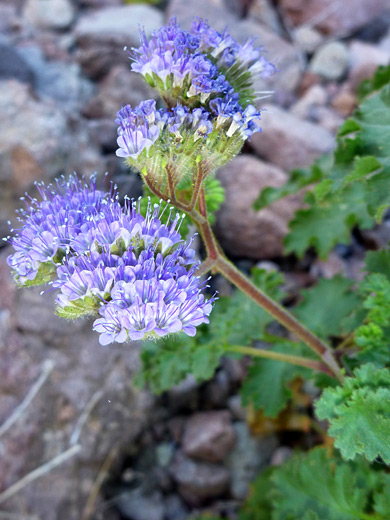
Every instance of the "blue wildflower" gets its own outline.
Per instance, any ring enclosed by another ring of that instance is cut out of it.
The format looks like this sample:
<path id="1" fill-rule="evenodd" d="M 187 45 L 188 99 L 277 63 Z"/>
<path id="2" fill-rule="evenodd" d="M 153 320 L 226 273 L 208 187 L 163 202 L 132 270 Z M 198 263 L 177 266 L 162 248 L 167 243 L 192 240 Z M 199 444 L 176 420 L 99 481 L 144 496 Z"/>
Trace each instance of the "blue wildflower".
<path id="1" fill-rule="evenodd" d="M 21 284 L 41 284 L 48 280 L 55 272 L 56 266 L 68 251 L 71 240 L 81 232 L 81 228 L 91 215 L 99 211 L 106 206 L 113 193 L 106 193 L 96 188 L 96 180 L 92 177 L 89 185 L 76 177 L 72 176 L 67 182 L 63 177 L 57 180 L 55 186 L 36 183 L 41 199 L 23 197 L 27 204 L 27 208 L 18 212 L 18 220 L 21 224 L 21 228 L 16 230 L 16 235 L 9 240 L 15 251 L 7 260 L 14 273 L 16 280 Z"/>

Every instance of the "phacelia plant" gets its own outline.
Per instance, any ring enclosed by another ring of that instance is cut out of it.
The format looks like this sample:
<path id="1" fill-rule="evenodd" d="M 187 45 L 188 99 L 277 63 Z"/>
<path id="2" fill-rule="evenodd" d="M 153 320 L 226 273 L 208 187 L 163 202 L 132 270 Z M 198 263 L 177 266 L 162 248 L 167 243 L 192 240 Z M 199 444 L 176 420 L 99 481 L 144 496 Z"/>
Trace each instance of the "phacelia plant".
<path id="1" fill-rule="evenodd" d="M 212 174 L 238 154 L 246 140 L 261 129 L 261 111 L 254 82 L 277 72 L 252 38 L 240 44 L 227 32 L 214 31 L 203 19 L 194 20 L 189 30 L 182 29 L 174 19 L 147 38 L 141 30 L 140 47 L 129 50 L 131 69 L 157 90 L 166 107 L 153 100 L 142 101 L 137 107 L 124 106 L 117 111 L 117 155 L 142 174 L 147 201 L 126 199 L 122 205 L 114 188 L 108 191 L 99 190 L 93 177 L 88 183 L 73 176 L 49 186 L 38 185 L 41 199 L 25 198 L 26 209 L 19 213 L 20 227 L 9 240 L 14 250 L 7 260 L 20 286 L 50 284 L 57 292 L 57 313 L 67 319 L 91 314 L 102 345 L 152 338 L 162 340 L 144 343 L 139 381 L 146 383 L 158 394 L 193 373 L 199 381 L 212 376 L 222 355 L 250 355 L 253 360 L 241 389 L 244 404 L 273 419 L 291 405 L 293 383 L 299 378 L 310 379 L 319 390 L 325 389 L 314 406 L 317 419 L 330 421 L 329 433 L 341 455 L 318 448 L 260 476 L 238 519 L 242 520 L 343 520 L 362 519 L 388 520 L 390 516 L 390 480 L 385 465 L 390 464 L 390 346 L 390 253 L 388 248 L 366 254 L 366 278 L 359 286 L 339 275 L 302 292 L 301 301 L 290 311 L 283 306 L 283 277 L 278 273 L 254 269 L 250 280 L 229 261 L 213 234 L 209 218 L 223 200 L 223 191 Z M 310 245 L 324 258 L 335 244 L 348 241 L 353 226 L 369 227 L 382 218 L 389 206 L 390 68 L 381 68 L 373 81 L 364 84 L 360 109 L 340 129 L 336 153 L 322 159 L 311 169 L 294 171 L 285 187 L 264 189 L 254 206 L 258 209 L 306 186 L 305 208 L 297 212 L 286 240 L 287 252 L 301 255 Z M 209 319 L 215 301 L 201 277 L 210 271 L 223 275 L 240 290 L 218 301 Z M 199 264 L 184 231 L 183 213 L 187 214 L 205 244 L 206 258 Z M 275 319 L 289 331 L 279 336 L 270 332 L 269 325 Z M 309 418 L 318 433 L 325 427 Z"/>

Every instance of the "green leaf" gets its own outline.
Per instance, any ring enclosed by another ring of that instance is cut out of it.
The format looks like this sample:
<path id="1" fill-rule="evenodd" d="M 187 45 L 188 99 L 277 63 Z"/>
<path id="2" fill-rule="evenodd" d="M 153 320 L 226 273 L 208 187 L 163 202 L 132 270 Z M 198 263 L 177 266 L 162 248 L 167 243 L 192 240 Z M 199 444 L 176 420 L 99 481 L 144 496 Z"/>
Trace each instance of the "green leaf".
<path id="1" fill-rule="evenodd" d="M 329 435 L 335 438 L 335 446 L 340 449 L 342 456 L 348 460 L 354 459 L 357 455 L 364 455 L 370 462 L 380 456 L 386 464 L 390 464 L 390 445 L 389 441 L 390 421 L 390 369 L 378 369 L 375 365 L 368 363 L 357 369 L 354 373 L 355 377 L 347 377 L 342 387 L 326 389 L 316 404 L 316 414 L 320 420 L 326 419 L 330 421 Z"/>
<path id="2" fill-rule="evenodd" d="M 302 256 L 307 248 L 314 247 L 322 258 L 326 257 L 330 250 L 338 243 L 349 243 L 351 229 L 357 225 L 363 228 L 367 228 L 380 221 L 386 209 L 390 207 L 390 146 L 390 87 L 387 70 L 380 72 L 374 82 L 375 92 L 366 97 L 351 118 L 344 123 L 337 136 L 337 147 L 333 155 L 321 163 L 317 181 L 320 183 L 310 192 L 306 193 L 305 200 L 309 207 L 303 210 L 298 211 L 290 224 L 290 231 L 285 240 L 287 252 Z M 264 203 L 276 197 L 276 192 L 266 192 L 259 202 Z M 288 183 L 285 187 L 279 188 L 278 194 L 291 191 L 294 183 Z"/>
<path id="3" fill-rule="evenodd" d="M 299 256 L 303 256 L 304 252 L 311 246 L 315 248 L 321 258 L 326 258 L 329 252 L 336 244 L 341 243 L 347 244 L 350 240 L 350 230 L 357 224 L 364 228 L 372 227 L 373 219 L 368 215 L 365 199 L 365 191 L 360 185 L 354 184 L 345 188 L 342 194 L 329 196 L 322 204 L 310 200 L 312 205 L 309 209 L 298 210 L 290 224 L 290 231 L 285 239 L 286 253 L 295 253 Z M 307 196 L 305 201 L 309 202 Z"/>
<path id="4" fill-rule="evenodd" d="M 274 468 L 268 468 L 260 474 L 260 476 L 252 483 L 249 495 L 242 509 L 239 511 L 237 520 L 263 520 L 270 519 L 271 517 L 273 506 L 270 494 L 273 488 L 273 483 L 271 478 Z"/>
<path id="5" fill-rule="evenodd" d="M 357 294 L 352 291 L 353 281 L 342 277 L 340 274 L 331 279 L 320 279 L 316 285 L 309 289 L 305 289 L 301 292 L 303 299 L 293 310 L 298 319 L 304 323 L 310 330 L 323 337 L 336 336 L 350 332 L 344 323 L 347 317 L 359 306 L 361 299 Z"/>
<path id="6" fill-rule="evenodd" d="M 386 249 L 382 249 L 377 251 L 370 251 L 366 253 L 365 262 L 366 270 L 372 273 L 379 273 L 385 275 L 388 280 L 390 280 L 390 250 Z"/>
<path id="7" fill-rule="evenodd" d="M 374 507 L 375 511 L 383 516 L 383 518 L 388 518 L 390 514 L 390 474 L 383 474 L 382 477 L 383 482 L 383 486 L 381 490 L 376 492 L 374 498 Z"/>
<path id="8" fill-rule="evenodd" d="M 292 395 L 288 385 L 294 379 L 299 376 L 306 377 L 310 375 L 311 371 L 306 368 L 293 365 L 284 362 L 267 359 L 255 359 L 249 369 L 248 374 L 243 383 L 241 389 L 241 393 L 242 401 L 245 406 L 251 404 L 257 409 L 262 409 L 267 417 L 276 417 L 279 413 L 287 404 Z M 276 347 L 271 349 L 278 352 L 297 355 L 307 355 L 307 349 L 291 342 L 278 343 Z M 295 351 L 291 349 L 295 347 Z"/>
<path id="9" fill-rule="evenodd" d="M 361 469 L 356 466 L 340 462 L 335 459 L 329 459 L 326 450 L 322 448 L 317 448 L 306 454 L 296 456 L 274 472 L 272 479 L 275 487 L 273 494 L 274 512 L 271 520 L 299 520 L 310 511 L 312 519 L 314 514 L 322 520 L 361 520 L 368 517 L 363 513 L 368 505 L 368 486 L 364 486 L 359 479 L 367 470 L 366 465 Z"/>
<path id="10" fill-rule="evenodd" d="M 368 79 L 362 82 L 358 89 L 358 95 L 360 100 L 377 90 L 381 89 L 384 86 L 390 82 L 390 66 L 380 66 L 376 71 L 372 79 Z"/>

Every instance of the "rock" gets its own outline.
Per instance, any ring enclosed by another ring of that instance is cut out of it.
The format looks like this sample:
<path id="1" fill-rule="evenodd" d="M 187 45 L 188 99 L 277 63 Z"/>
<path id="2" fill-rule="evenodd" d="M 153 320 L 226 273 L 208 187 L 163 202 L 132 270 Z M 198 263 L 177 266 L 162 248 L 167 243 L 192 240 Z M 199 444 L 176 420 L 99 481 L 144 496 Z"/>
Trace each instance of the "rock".
<path id="1" fill-rule="evenodd" d="M 316 51 L 309 65 L 310 70 L 314 73 L 319 75 L 328 80 L 338 80 L 343 77 L 347 70 L 349 62 L 349 54 L 346 45 L 340 42 L 335 41 L 324 44 Z"/>
<path id="2" fill-rule="evenodd" d="M 174 413 L 181 411 L 195 410 L 197 408 L 199 399 L 199 387 L 197 381 L 191 373 L 179 384 L 168 391 L 168 408 Z"/>
<path id="3" fill-rule="evenodd" d="M 215 408 L 224 407 L 228 398 L 230 390 L 230 385 L 229 378 L 227 374 L 224 370 L 218 370 L 215 375 L 213 379 L 205 384 L 203 391 L 203 396 L 202 401 L 206 404 L 207 408 L 211 409 Z"/>
<path id="4" fill-rule="evenodd" d="M 232 12 L 227 9 L 224 0 L 198 0 L 195 2 L 188 2 L 188 0 L 170 0 L 166 12 L 166 21 L 168 21 L 171 17 L 176 16 L 178 21 L 183 28 L 189 29 L 194 18 L 198 16 L 207 19 L 211 26 L 217 30 L 222 31 L 228 26 L 229 30 L 237 23 L 238 19 Z"/>
<path id="5" fill-rule="evenodd" d="M 264 47 L 267 59 L 274 63 L 278 67 L 278 72 L 273 76 L 269 78 L 256 80 L 255 87 L 256 91 L 268 90 L 273 89 L 277 94 L 287 92 L 293 92 L 299 83 L 302 73 L 302 66 L 301 57 L 293 45 L 282 38 L 266 26 L 255 22 L 247 18 L 228 27 L 230 32 L 239 42 L 245 42 L 251 36 L 255 37 L 258 45 Z"/>
<path id="6" fill-rule="evenodd" d="M 241 395 L 234 395 L 229 398 L 228 403 L 229 410 L 230 410 L 234 418 L 240 421 L 245 421 L 246 419 L 246 412 L 242 405 Z"/>
<path id="7" fill-rule="evenodd" d="M 218 464 L 207 462 L 198 462 L 186 457 L 183 453 L 178 452 L 171 467 L 171 474 L 173 479 L 177 482 L 180 495 L 189 503 L 193 505 L 199 505 L 208 499 L 217 497 L 221 495 L 228 489 L 230 477 L 228 470 L 223 466 Z"/>
<path id="8" fill-rule="evenodd" d="M 20 56 L 15 48 L 5 43 L 0 43 L 0 80 L 9 79 L 15 79 L 17 81 L 33 85 L 34 81 L 34 74 L 26 61 Z"/>
<path id="9" fill-rule="evenodd" d="M 134 490 L 120 493 L 115 499 L 115 502 L 120 510 L 121 514 L 126 518 L 130 520 L 164 520 L 164 508 L 162 495 L 159 491 L 155 491 L 152 493 L 147 493 L 141 488 L 139 488 Z"/>
<path id="10" fill-rule="evenodd" d="M 4 222 L 13 216 L 14 209 L 21 207 L 18 199 L 26 190 L 31 188 L 34 181 L 48 181 L 59 174 L 75 171 L 83 172 L 87 174 L 96 170 L 104 171 L 103 162 L 87 131 L 85 124 L 77 120 L 70 122 L 66 115 L 55 103 L 39 101 L 31 95 L 27 85 L 11 80 L 0 82 L 0 111 L 1 115 L 0 136 L 0 163 L 6 168 L 0 175 L 0 235 L 3 236 L 9 232 Z"/>
<path id="11" fill-rule="evenodd" d="M 332 108 L 334 108 L 339 114 L 345 118 L 349 116 L 353 111 L 356 107 L 357 101 L 356 95 L 347 88 L 342 88 L 333 98 L 331 104 Z"/>
<path id="12" fill-rule="evenodd" d="M 19 29 L 21 24 L 20 23 L 19 9 L 15 2 L 10 3 L 6 2 L 8 4 L 0 3 L 0 34 L 5 35 L 9 33 L 12 33 L 15 29 Z"/>
<path id="13" fill-rule="evenodd" d="M 184 453 L 188 456 L 212 462 L 222 462 L 234 444 L 234 434 L 231 422 L 230 414 L 227 410 L 221 411 L 199 412 L 191 416 L 188 420 L 185 427 L 182 443 Z"/>
<path id="14" fill-rule="evenodd" d="M 0 404 L 5 397 L 14 399 L 15 407 L 21 403 L 40 376 L 46 371 L 46 380 L 19 420 L 1 437 L 0 476 L 0 494 L 28 473 L 70 448 L 70 437 L 81 446 L 79 453 L 67 459 L 63 464 L 40 477 L 38 481 L 31 483 L 1 506 L 19 516 L 29 516 L 47 520 L 80 520 L 87 500 L 102 465 L 115 446 L 119 453 L 135 440 L 147 423 L 153 401 L 149 395 L 134 388 L 130 382 L 138 365 L 138 349 L 134 343 L 125 349 L 116 347 L 105 349 L 98 345 L 98 337 L 92 330 L 90 319 L 70 323 L 53 315 L 54 295 L 51 291 L 40 297 L 40 287 L 20 290 L 12 283 L 6 257 L 10 250 L 0 252 L 0 289 L 3 297 L 0 303 L 0 312 L 8 311 L 10 319 L 0 322 Z M 80 419 L 89 405 L 90 411 L 80 423 Z M 51 373 L 47 362 L 54 363 Z M 106 519 L 114 517 L 107 513 Z"/>
<path id="15" fill-rule="evenodd" d="M 130 47 L 139 45 L 139 26 L 144 27 L 147 37 L 154 30 L 159 28 L 164 22 L 162 12 L 148 5 L 129 5 L 117 7 L 107 7 L 81 16 L 75 28 L 75 34 L 78 47 L 77 58 L 86 74 L 94 79 L 107 74 L 111 67 L 117 64 L 129 64 L 128 54 L 124 50 L 124 46 Z"/>
<path id="16" fill-rule="evenodd" d="M 27 0 L 24 9 L 24 17 L 26 21 L 35 27 L 42 29 L 65 29 L 71 25 L 75 15 L 73 6 L 70 0 Z"/>
<path id="17" fill-rule="evenodd" d="M 291 448 L 286 446 L 282 446 L 278 448 L 277 448 L 273 454 L 270 462 L 272 466 L 281 466 L 294 455 L 294 450 Z"/>
<path id="18" fill-rule="evenodd" d="M 143 100 L 156 97 L 156 92 L 149 87 L 140 75 L 131 71 L 128 63 L 127 66 L 121 65 L 114 66 L 105 78 L 100 82 L 98 94 L 90 101 L 84 111 L 88 117 L 105 117 L 110 118 L 114 121 L 117 113 L 121 106 L 128 104 L 133 106 L 137 105 Z"/>
<path id="19" fill-rule="evenodd" d="M 187 520 L 189 515 L 188 509 L 178 495 L 168 495 L 165 501 L 165 510 L 166 520 Z"/>
<path id="20" fill-rule="evenodd" d="M 217 176 L 226 190 L 225 200 L 217 215 L 216 232 L 227 252 L 233 256 L 260 259 L 277 257 L 283 255 L 283 239 L 288 230 L 288 223 L 295 211 L 300 206 L 299 197 L 291 197 L 285 198 L 258 212 L 253 211 L 252 207 L 261 190 L 268 186 L 281 186 L 287 181 L 287 175 L 277 167 L 247 155 L 237 157 L 218 172 Z"/>
<path id="21" fill-rule="evenodd" d="M 94 86 L 87 78 L 83 77 L 80 67 L 77 63 L 72 63 L 61 61 L 46 61 L 40 48 L 35 46 L 19 48 L 19 52 L 24 58 L 31 68 L 34 74 L 35 78 L 34 86 L 37 93 L 40 97 L 53 99 L 61 104 L 61 107 L 71 111 L 78 110 L 83 106 L 94 91 Z"/>
<path id="22" fill-rule="evenodd" d="M 290 26 L 299 26 L 305 24 L 312 26 L 331 36 L 345 36 L 366 25 L 379 16 L 388 8 L 388 0 L 367 0 L 363 2 L 360 0 L 349 0 L 345 2 L 341 0 L 281 0 L 278 5 L 284 20 Z"/>
<path id="23" fill-rule="evenodd" d="M 262 115 L 262 122 L 263 132 L 253 135 L 250 143 L 258 155 L 285 170 L 290 170 L 294 168 L 307 166 L 311 165 L 313 161 L 321 155 L 330 152 L 334 147 L 334 138 L 330 133 L 319 126 L 300 119 L 294 115 L 273 105 L 268 105 Z"/>
<path id="24" fill-rule="evenodd" d="M 302 51 L 306 53 L 311 54 L 323 43 L 324 39 L 323 35 L 318 31 L 314 28 L 303 25 L 293 30 L 292 35 L 293 39 L 296 44 Z"/>
<path id="25" fill-rule="evenodd" d="M 330 107 L 325 107 L 319 106 L 316 111 L 316 121 L 318 122 L 319 126 L 326 130 L 332 134 L 336 134 L 341 125 L 344 123 L 345 118 L 340 115 L 337 111 Z"/>
<path id="26" fill-rule="evenodd" d="M 231 473 L 231 493 L 234 498 L 240 500 L 244 499 L 248 492 L 250 483 L 269 462 L 273 452 L 276 448 L 278 444 L 276 437 L 272 436 L 260 438 L 252 437 L 245 422 L 239 422 L 234 424 L 234 428 L 236 436 L 236 443 L 227 460 L 227 465 Z"/>
<path id="27" fill-rule="evenodd" d="M 256 21 L 266 26 L 274 32 L 280 34 L 282 31 L 281 25 L 276 11 L 270 0 L 254 0 L 250 2 L 250 3 L 248 16 Z"/>
<path id="28" fill-rule="evenodd" d="M 361 42 L 357 40 L 353 40 L 350 45 L 349 49 L 350 57 L 350 70 L 349 75 L 352 85 L 355 89 L 359 86 L 362 81 L 366 79 L 370 79 L 380 65 L 387 65 L 389 62 L 390 51 L 386 51 L 378 46 L 367 43 Z"/>
<path id="29" fill-rule="evenodd" d="M 313 121 L 317 120 L 317 113 L 318 107 L 325 106 L 328 100 L 328 95 L 325 88 L 319 85 L 314 85 L 309 88 L 306 91 L 300 99 L 290 108 L 290 112 L 296 116 L 302 119 L 308 119 Z"/>

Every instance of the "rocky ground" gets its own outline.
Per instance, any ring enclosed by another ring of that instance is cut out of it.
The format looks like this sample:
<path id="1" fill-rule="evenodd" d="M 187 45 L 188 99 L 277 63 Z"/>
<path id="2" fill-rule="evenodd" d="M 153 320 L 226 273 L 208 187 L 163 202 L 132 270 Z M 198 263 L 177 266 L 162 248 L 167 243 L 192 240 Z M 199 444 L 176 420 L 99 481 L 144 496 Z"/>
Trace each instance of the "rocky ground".
<path id="1" fill-rule="evenodd" d="M 280 259 L 288 221 L 301 201 L 291 197 L 257 213 L 250 206 L 263 186 L 283 184 L 290 169 L 310 164 L 314 158 L 333 149 L 336 129 L 355 107 L 357 85 L 380 65 L 388 63 L 390 54 L 390 8 L 388 0 L 169 0 L 153 6 L 118 0 L 0 0 L 0 236 L 9 234 L 9 224 L 25 190 L 33 194 L 33 182 L 76 171 L 85 174 L 108 172 L 123 193 L 139 196 L 141 185 L 138 177 L 129 174 L 115 155 L 115 113 L 124 102 L 134 104 L 153 95 L 138 76 L 129 72 L 129 61 L 122 47 L 137 45 L 139 23 L 150 33 L 175 14 L 185 27 L 199 13 L 221 30 L 227 25 L 236 38 L 244 39 L 253 33 L 281 70 L 268 84 L 258 84 L 259 90 L 274 90 L 274 95 L 266 100 L 262 135 L 257 133 L 241 155 L 217 174 L 226 189 L 226 200 L 218 215 L 216 230 L 226 250 L 245 269 L 256 263 L 285 268 L 290 290 L 294 291 L 321 276 L 331 276 L 341 271 L 352 277 L 358 276 L 364 243 L 374 247 L 389 239 L 388 225 L 360 235 L 351 247 L 337 247 L 326 263 L 310 258 L 293 268 Z M 20 291 L 13 286 L 6 262 L 8 250 L 5 244 L 0 253 L 0 518 L 52 520 L 122 519 L 137 520 L 184 520 L 205 509 L 232 517 L 247 490 L 249 481 L 267 464 L 281 464 L 299 438 L 297 432 L 287 439 L 277 434 L 277 428 L 262 427 L 263 434 L 252 437 L 236 391 L 245 373 L 245 363 L 224 360 L 213 381 L 198 386 L 191 378 L 159 399 L 134 388 L 132 379 L 139 363 L 137 346 L 101 348 L 88 322 L 66 323 L 53 315 L 52 294 L 33 289 Z M 20 480 L 38 467 L 39 479 Z M 220 290 L 229 290 L 219 281 Z"/>

